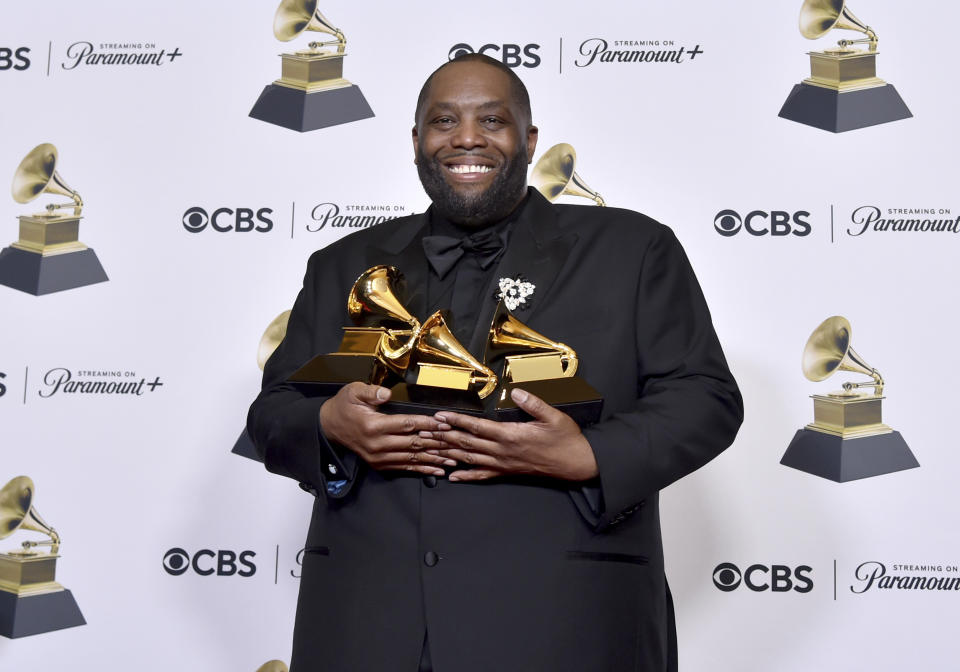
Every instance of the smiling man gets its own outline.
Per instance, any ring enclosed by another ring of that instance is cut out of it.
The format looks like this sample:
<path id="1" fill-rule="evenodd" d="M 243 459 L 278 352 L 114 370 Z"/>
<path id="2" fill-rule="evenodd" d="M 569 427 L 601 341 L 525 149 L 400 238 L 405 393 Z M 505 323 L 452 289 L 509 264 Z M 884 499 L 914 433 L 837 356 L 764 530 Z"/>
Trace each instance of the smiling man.
<path id="1" fill-rule="evenodd" d="M 432 204 L 426 213 L 384 223 L 345 238 L 312 256 L 283 342 L 265 366 L 263 391 L 251 408 L 248 429 L 269 470 L 296 479 L 317 496 L 304 554 L 291 672 L 426 672 L 658 672 L 678 669 L 673 606 L 665 579 L 658 504 L 658 491 L 711 460 L 733 440 L 742 417 L 742 402 L 717 341 L 700 289 L 679 244 L 669 229 L 635 212 L 586 206 L 554 206 L 526 185 L 526 171 L 538 141 L 526 89 L 510 68 L 484 56 L 466 55 L 442 66 L 425 82 L 417 104 L 413 140 L 418 173 Z M 536 330 L 575 348 L 581 360 L 580 374 L 606 398 L 601 421 L 585 429 L 532 395 L 514 391 L 514 401 L 534 418 L 529 423 L 502 423 L 445 412 L 432 416 L 382 414 L 378 409 L 391 395 L 385 388 L 353 382 L 330 398 L 306 398 L 284 381 L 314 354 L 336 350 L 346 318 L 343 301 L 358 274 L 377 263 L 397 266 L 407 276 L 407 309 L 421 318 L 443 308 L 453 312 L 455 336 L 481 358 L 500 280 L 521 278 L 534 288 L 517 316 Z"/>

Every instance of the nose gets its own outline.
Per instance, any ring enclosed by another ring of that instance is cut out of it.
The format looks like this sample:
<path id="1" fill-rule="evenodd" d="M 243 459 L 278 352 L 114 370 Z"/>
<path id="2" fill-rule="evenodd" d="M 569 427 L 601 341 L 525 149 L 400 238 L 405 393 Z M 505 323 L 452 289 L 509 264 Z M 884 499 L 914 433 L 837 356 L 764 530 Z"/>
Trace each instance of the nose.
<path id="1" fill-rule="evenodd" d="M 476 120 L 468 119 L 464 119 L 458 125 L 451 138 L 451 143 L 453 147 L 467 150 L 486 146 L 487 142 L 483 129 Z"/>

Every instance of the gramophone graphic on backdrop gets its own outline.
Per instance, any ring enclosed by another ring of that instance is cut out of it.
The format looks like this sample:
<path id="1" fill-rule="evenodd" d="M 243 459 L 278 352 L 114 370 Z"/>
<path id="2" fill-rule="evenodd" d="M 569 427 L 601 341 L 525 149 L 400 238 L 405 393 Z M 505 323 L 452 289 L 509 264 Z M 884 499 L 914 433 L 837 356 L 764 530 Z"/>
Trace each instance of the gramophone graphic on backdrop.
<path id="1" fill-rule="evenodd" d="M 253 118 L 301 132 L 342 124 L 375 116 L 359 88 L 343 77 L 343 60 L 345 56 L 346 39 L 343 32 L 324 17 L 317 6 L 317 0 L 283 0 L 275 13 L 273 32 L 278 40 L 288 42 L 308 31 L 320 32 L 334 36 L 335 40 L 324 42 L 310 42 L 307 49 L 281 54 L 282 63 L 281 78 L 266 86 L 248 116 Z M 322 48 L 336 46 L 336 52 Z"/>
<path id="2" fill-rule="evenodd" d="M 808 39 L 819 39 L 835 29 L 859 31 L 867 36 L 861 40 L 840 39 L 837 47 L 818 52 L 809 52 L 811 76 L 793 88 L 779 113 L 780 117 L 835 133 L 847 131 L 912 117 L 911 113 L 894 87 L 876 76 L 876 63 L 878 40 L 876 32 L 856 17 L 846 5 L 845 0 L 805 0 L 800 13 L 799 26 L 801 34 Z M 869 48 L 865 51 L 851 46 L 865 42 Z"/>
<path id="3" fill-rule="evenodd" d="M 529 183 L 545 197 L 552 202 L 563 195 L 569 195 L 581 197 L 593 200 L 600 207 L 606 206 L 606 202 L 599 193 L 590 188 L 575 171 L 577 159 L 576 151 L 569 143 L 559 143 L 548 149 L 537 162 L 531 172 Z"/>
<path id="4" fill-rule="evenodd" d="M 56 564 L 61 539 L 56 531 L 41 518 L 33 504 L 35 488 L 31 478 L 20 476 L 10 481 L 0 489 L 0 540 L 19 530 L 38 532 L 49 538 L 43 541 L 23 541 L 20 549 L 8 552 L 0 552 L 0 635 L 10 638 L 17 638 L 86 624 L 71 592 L 55 581 Z M 38 546 L 50 546 L 49 553 L 33 550 Z"/>
<path id="5" fill-rule="evenodd" d="M 41 295 L 107 281 L 108 277 L 94 251 L 78 240 L 79 228 L 83 203 L 79 193 L 69 187 L 57 171 L 58 153 L 54 145 L 45 142 L 31 150 L 18 166 L 13 178 L 12 195 L 17 203 L 27 203 L 45 193 L 68 197 L 72 202 L 46 205 L 46 212 L 19 216 L 19 239 L 0 252 L 0 284 L 34 295 Z M 72 208 L 72 214 L 59 211 Z"/>
<path id="6" fill-rule="evenodd" d="M 882 423 L 881 408 L 885 380 L 851 346 L 851 325 L 843 316 L 833 316 L 821 323 L 808 339 L 802 355 L 802 370 L 807 379 L 817 382 L 824 380 L 838 371 L 849 371 L 871 376 L 868 382 L 844 382 L 842 390 L 823 395 L 812 395 L 814 402 L 814 422 L 797 431 L 782 459 L 781 464 L 838 482 L 850 481 L 917 467 L 919 464 L 899 432 Z M 856 391 L 864 387 L 873 387 L 873 394 Z"/>
<path id="7" fill-rule="evenodd" d="M 291 310 L 286 310 L 273 319 L 265 330 L 258 344 L 257 357 L 258 368 L 262 371 L 267 361 L 285 337 Z M 259 457 L 245 428 L 240 434 L 231 452 L 237 455 L 260 461 Z"/>

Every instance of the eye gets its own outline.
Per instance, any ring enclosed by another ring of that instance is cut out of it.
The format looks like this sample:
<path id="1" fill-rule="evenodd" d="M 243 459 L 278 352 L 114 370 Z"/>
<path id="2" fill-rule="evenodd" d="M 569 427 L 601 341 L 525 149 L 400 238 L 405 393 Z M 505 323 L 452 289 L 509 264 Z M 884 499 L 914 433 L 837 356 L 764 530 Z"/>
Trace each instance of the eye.
<path id="1" fill-rule="evenodd" d="M 448 126 L 454 124 L 455 120 L 451 117 L 447 116 L 441 116 L 434 118 L 431 122 L 432 125 L 443 126 Z"/>
<path id="2" fill-rule="evenodd" d="M 489 127 L 493 127 L 500 126 L 504 124 L 503 120 L 498 117 L 494 116 L 488 116 L 481 119 L 481 123 Z"/>

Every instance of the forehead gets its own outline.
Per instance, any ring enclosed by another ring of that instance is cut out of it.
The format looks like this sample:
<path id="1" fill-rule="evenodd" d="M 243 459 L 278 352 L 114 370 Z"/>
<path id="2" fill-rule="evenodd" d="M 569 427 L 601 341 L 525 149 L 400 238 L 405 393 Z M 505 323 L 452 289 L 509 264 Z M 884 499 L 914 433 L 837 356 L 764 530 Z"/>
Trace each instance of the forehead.
<path id="1" fill-rule="evenodd" d="M 501 102 L 508 106 L 516 113 L 510 78 L 498 69 L 483 63 L 474 62 L 452 63 L 437 72 L 431 81 L 424 107 L 428 109 L 434 105 L 480 105 L 496 101 Z"/>

